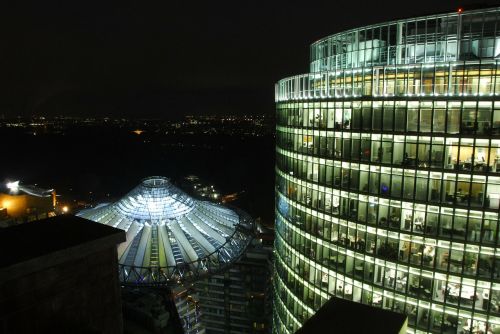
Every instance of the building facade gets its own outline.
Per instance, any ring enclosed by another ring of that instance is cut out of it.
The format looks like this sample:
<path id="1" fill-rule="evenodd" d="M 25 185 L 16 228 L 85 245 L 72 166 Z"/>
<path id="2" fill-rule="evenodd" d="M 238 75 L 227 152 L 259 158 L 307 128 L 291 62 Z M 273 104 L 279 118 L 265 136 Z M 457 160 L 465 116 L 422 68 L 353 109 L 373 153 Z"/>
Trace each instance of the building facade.
<path id="1" fill-rule="evenodd" d="M 276 174 L 276 222 L 273 329 L 275 333 L 293 333 L 332 295 L 408 314 L 408 333 L 497 333 L 500 329 L 500 265 L 498 236 L 500 189 L 500 8 L 489 8 L 400 20 L 351 30 L 326 37 L 311 45 L 310 73 L 283 79 L 276 84 L 277 121 Z"/>
<path id="2" fill-rule="evenodd" d="M 272 308 L 271 303 L 272 251 L 272 245 L 273 231 L 263 226 L 258 217 L 254 223 L 254 237 L 239 259 L 226 270 L 195 282 L 192 287 L 191 295 L 199 307 L 201 324 L 207 334 L 265 334 L 270 333 Z M 215 203 L 223 202 L 229 198 L 237 199 L 237 194 L 222 195 L 218 189 L 204 180 L 194 175 L 190 175 L 184 179 L 184 189 L 200 200 L 207 199 Z"/>
<path id="3" fill-rule="evenodd" d="M 195 286 L 199 298 L 201 314 L 201 320 L 208 334 L 266 334 L 270 332 L 270 301 L 266 298 L 269 294 L 269 290 L 271 275 L 271 248 L 263 246 L 259 239 L 254 239 L 240 259 L 232 264 L 229 269 L 219 274 L 212 275 L 208 278 L 196 282 Z"/>

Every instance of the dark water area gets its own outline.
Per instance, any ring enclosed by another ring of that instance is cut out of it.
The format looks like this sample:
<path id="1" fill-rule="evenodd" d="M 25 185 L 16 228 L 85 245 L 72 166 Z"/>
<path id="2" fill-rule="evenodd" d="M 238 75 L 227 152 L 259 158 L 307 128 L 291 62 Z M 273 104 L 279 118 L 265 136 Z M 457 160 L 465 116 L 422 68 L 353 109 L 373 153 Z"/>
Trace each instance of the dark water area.
<path id="1" fill-rule="evenodd" d="M 113 200 L 122 196 L 138 184 L 142 178 L 153 175 L 160 175 L 168 177 L 176 183 L 189 174 L 196 174 L 205 181 L 212 183 L 224 194 L 244 192 L 234 204 L 246 210 L 255 217 L 260 217 L 271 223 L 274 213 L 274 139 L 271 135 L 261 136 L 217 135 L 194 134 L 179 136 L 145 132 L 139 136 L 126 127 L 95 127 L 77 126 L 59 132 L 38 130 L 34 131 L 23 128 L 0 128 L 0 142 L 3 143 L 0 158 L 0 181 L 2 185 L 9 180 L 19 180 L 25 184 L 35 184 L 45 188 L 55 188 L 63 201 L 75 201 L 81 200 L 94 203 Z"/>

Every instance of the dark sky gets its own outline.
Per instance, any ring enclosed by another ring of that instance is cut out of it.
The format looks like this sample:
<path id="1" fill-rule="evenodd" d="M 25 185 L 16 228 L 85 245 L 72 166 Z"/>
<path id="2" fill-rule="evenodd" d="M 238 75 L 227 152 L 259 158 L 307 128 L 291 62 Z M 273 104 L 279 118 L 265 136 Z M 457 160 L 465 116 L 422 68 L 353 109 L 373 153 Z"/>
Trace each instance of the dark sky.
<path id="1" fill-rule="evenodd" d="M 3 5 L 0 16 L 0 115 L 69 115 L 155 117 L 167 118 L 190 114 L 237 113 L 272 114 L 274 109 L 274 83 L 281 78 L 308 71 L 309 44 L 324 36 L 350 28 L 388 20 L 437 12 L 453 11 L 460 6 L 467 8 L 485 1 L 462 0 L 458 1 L 442 0 L 396 1 L 379 0 L 361 1 L 340 0 L 320 1 L 169 1 L 153 2 L 123 0 L 112 3 L 107 1 L 91 2 L 62 1 L 54 2 L 39 1 L 38 5 L 19 4 L 16 8 Z M 499 5 L 500 1 L 486 0 L 488 5 Z"/>

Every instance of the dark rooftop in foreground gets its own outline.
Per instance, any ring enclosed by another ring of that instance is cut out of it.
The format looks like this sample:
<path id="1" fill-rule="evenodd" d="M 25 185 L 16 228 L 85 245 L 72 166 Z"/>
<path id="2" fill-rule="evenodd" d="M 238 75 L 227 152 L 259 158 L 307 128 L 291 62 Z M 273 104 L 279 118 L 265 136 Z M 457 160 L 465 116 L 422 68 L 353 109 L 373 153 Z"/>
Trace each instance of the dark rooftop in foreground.
<path id="1" fill-rule="evenodd" d="M 50 255 L 51 261 L 64 262 L 66 258 L 75 252 L 85 251 L 81 248 L 83 244 L 96 251 L 102 246 L 106 247 L 111 243 L 115 244 L 125 241 L 125 233 L 121 230 L 71 215 L 61 215 L 55 217 L 5 228 L 0 228 L 0 273 L 5 277 L 9 273 L 21 274 L 20 267 L 36 267 L 40 260 Z M 36 271 L 36 268 L 31 268 L 30 271 Z"/>
<path id="2" fill-rule="evenodd" d="M 125 240 L 125 231 L 69 215 L 64 215 L 0 229 L 0 319 L 0 333 L 10 334 L 27 333 L 88 333 L 119 334 L 123 333 L 123 325 L 118 270 L 117 245 Z"/>
<path id="3" fill-rule="evenodd" d="M 378 333 L 391 334 L 406 333 L 407 319 L 406 315 L 383 309 L 339 298 L 333 297 L 322 306 L 295 334 L 309 334 L 326 333 L 359 334 Z"/>

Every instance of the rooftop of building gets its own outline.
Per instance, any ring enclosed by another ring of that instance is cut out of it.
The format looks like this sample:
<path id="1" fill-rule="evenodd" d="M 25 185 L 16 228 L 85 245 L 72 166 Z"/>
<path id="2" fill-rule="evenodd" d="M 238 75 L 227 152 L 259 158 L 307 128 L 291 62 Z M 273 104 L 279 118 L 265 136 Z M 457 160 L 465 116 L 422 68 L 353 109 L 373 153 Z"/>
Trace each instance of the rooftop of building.
<path id="1" fill-rule="evenodd" d="M 95 252 L 100 250 L 125 241 L 125 233 L 121 230 L 100 224 L 78 217 L 70 215 L 61 215 L 55 217 L 1 229 L 0 230 L 0 253 L 5 255 L 0 257 L 0 281 L 36 271 L 43 266 L 58 264 L 74 257 L 84 256 L 88 253 Z"/>
<path id="2" fill-rule="evenodd" d="M 295 334 L 332 333 L 353 334 L 384 333 L 389 334 L 406 333 L 407 318 L 406 315 L 383 309 L 335 297 L 333 297 L 322 306 Z"/>
<path id="3" fill-rule="evenodd" d="M 342 36 L 346 34 L 365 29 L 386 26 L 398 23 L 404 23 L 408 21 L 414 21 L 423 20 L 431 18 L 444 18 L 455 17 L 459 15 L 472 15 L 489 12 L 498 12 L 500 9 L 500 7 L 490 4 L 488 5 L 478 5 L 463 7 L 459 7 L 454 11 L 442 12 L 436 13 L 432 13 L 410 17 L 405 17 L 395 18 L 394 20 L 386 21 L 381 22 L 364 26 L 357 27 L 337 32 L 321 38 L 311 44 L 311 48 L 312 47 L 325 41 L 333 38 Z"/>

